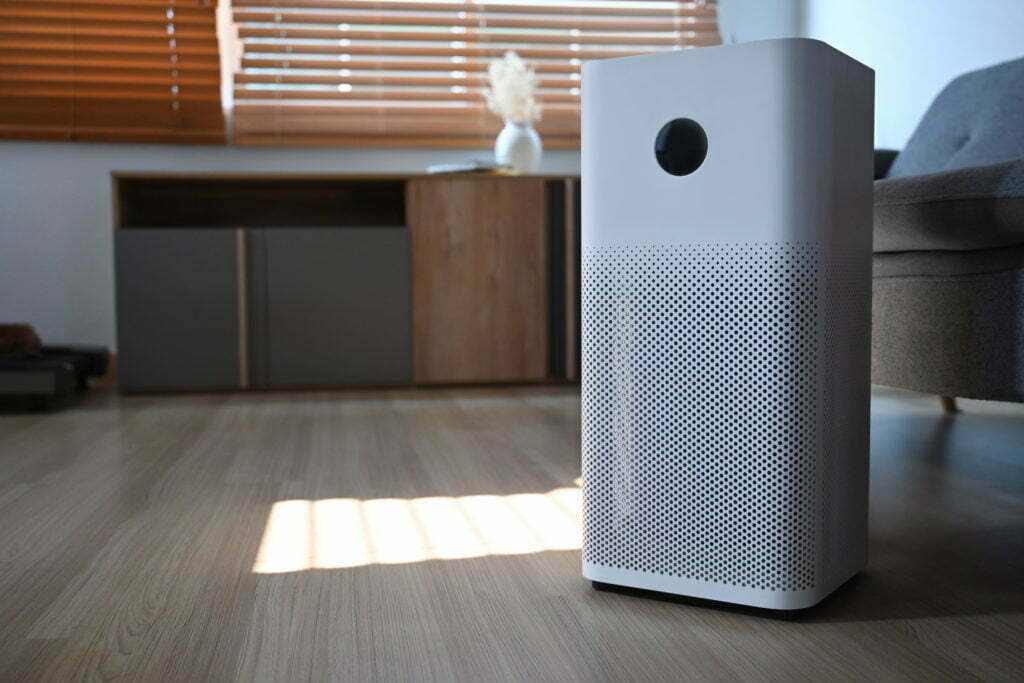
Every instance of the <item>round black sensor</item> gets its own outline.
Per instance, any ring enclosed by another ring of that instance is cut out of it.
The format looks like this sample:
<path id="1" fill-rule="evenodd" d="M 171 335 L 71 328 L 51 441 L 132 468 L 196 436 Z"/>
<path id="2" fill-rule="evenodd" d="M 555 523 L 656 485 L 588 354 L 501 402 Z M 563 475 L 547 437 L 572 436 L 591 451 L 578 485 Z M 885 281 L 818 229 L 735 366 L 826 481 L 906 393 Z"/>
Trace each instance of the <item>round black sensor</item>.
<path id="1" fill-rule="evenodd" d="M 671 175 L 680 176 L 691 174 L 701 166 L 707 155 L 708 143 L 705 131 L 696 121 L 688 118 L 677 118 L 666 123 L 659 131 L 655 141 L 655 156 L 661 168 Z"/>

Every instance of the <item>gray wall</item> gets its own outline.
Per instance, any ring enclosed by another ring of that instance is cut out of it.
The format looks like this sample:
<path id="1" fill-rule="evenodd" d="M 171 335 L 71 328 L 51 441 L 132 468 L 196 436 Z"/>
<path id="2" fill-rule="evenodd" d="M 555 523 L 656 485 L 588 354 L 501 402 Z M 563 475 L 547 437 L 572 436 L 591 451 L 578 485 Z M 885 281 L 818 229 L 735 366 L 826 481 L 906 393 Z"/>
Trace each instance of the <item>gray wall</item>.
<path id="1" fill-rule="evenodd" d="M 488 156 L 487 150 L 396 150 L 248 148 L 22 142 L 0 142 L 0 321 L 26 321 L 36 326 L 45 342 L 95 343 L 115 346 L 111 171 L 271 172 L 418 172 L 433 163 Z M 555 173 L 578 173 L 580 156 L 577 151 L 552 150 L 545 153 L 541 171 Z"/>

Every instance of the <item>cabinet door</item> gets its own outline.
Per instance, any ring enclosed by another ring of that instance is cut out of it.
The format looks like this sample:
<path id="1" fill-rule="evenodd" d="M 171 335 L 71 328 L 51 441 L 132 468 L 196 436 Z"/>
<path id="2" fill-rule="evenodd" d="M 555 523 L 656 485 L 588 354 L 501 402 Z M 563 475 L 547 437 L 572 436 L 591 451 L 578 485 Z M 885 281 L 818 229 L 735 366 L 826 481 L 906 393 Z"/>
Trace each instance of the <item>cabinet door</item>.
<path id="1" fill-rule="evenodd" d="M 117 229 L 115 237 L 116 288 L 119 386 L 125 390 L 236 388 L 240 384 L 237 237 L 234 229 L 160 229 Z"/>
<path id="2" fill-rule="evenodd" d="M 407 214 L 412 237 L 414 374 L 416 382 L 469 382 L 542 380 L 547 374 L 545 211 L 544 180 L 528 178 L 443 178 L 410 180 L 407 187 Z"/>
<path id="3" fill-rule="evenodd" d="M 408 229 L 379 228 L 284 228 L 251 231 L 257 256 L 251 277 L 257 292 L 252 304 L 264 301 L 262 311 L 254 311 L 258 329 L 251 336 L 254 363 L 263 365 L 253 370 L 254 383 L 272 387 L 359 384 L 404 383 L 411 381 L 410 289 Z"/>

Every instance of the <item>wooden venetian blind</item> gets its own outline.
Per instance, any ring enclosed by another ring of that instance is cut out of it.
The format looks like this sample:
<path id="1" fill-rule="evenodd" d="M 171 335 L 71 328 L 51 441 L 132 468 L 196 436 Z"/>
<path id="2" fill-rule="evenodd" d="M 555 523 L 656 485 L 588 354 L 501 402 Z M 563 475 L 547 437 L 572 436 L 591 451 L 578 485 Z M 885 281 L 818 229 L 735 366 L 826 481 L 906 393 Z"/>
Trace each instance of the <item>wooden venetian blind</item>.
<path id="1" fill-rule="evenodd" d="M 513 49 L 537 69 L 543 118 L 537 127 L 547 148 L 579 147 L 580 66 L 586 60 L 718 44 L 715 2 L 612 0 L 504 0 L 494 3 L 469 0 L 233 0 L 234 16 L 241 44 L 240 68 L 234 77 L 234 139 L 237 144 L 490 147 L 502 123 L 484 107 L 487 62 Z"/>
<path id="2" fill-rule="evenodd" d="M 224 142 L 224 121 L 221 103 L 219 57 L 215 21 L 216 0 L 1 0 L 0 5 L 0 138 L 124 141 Z"/>

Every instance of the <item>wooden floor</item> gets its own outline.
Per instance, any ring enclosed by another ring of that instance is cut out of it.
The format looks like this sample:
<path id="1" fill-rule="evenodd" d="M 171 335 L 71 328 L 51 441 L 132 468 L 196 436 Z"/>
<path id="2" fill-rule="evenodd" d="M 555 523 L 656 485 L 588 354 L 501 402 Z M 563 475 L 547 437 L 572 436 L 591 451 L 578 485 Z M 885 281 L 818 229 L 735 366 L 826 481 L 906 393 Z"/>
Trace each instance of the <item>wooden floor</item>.
<path id="1" fill-rule="evenodd" d="M 386 554 L 386 544 L 407 530 L 377 530 L 380 554 L 332 555 L 332 548 L 317 550 L 310 516 L 362 504 L 365 510 L 409 509 L 409 501 L 465 501 L 485 508 L 495 497 L 546 506 L 578 478 L 579 400 L 571 389 L 466 389 L 379 392 L 209 395 L 123 398 L 99 392 L 71 409 L 52 414 L 0 415 L 0 681 L 101 679 L 163 680 L 681 680 L 686 678 L 920 680 L 977 678 L 1004 680 L 1024 677 L 1024 406 L 962 401 L 962 414 L 943 416 L 936 398 L 876 389 L 874 401 L 870 569 L 819 607 L 791 621 L 740 610 L 593 591 L 579 575 L 579 550 L 567 549 L 555 525 L 539 550 L 446 559 L 443 539 L 408 556 Z M 496 547 L 516 542 L 515 530 L 491 529 Z"/>

